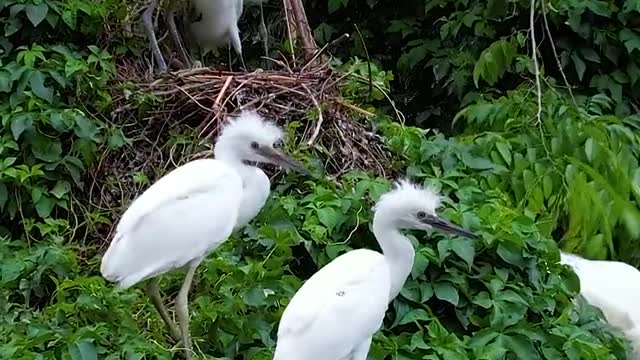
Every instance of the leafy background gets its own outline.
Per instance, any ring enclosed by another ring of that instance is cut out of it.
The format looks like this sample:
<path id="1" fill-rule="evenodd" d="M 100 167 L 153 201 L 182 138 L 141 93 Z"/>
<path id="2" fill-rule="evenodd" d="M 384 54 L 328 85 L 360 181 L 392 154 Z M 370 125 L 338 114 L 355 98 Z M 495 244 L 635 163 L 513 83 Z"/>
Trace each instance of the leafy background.
<path id="1" fill-rule="evenodd" d="M 320 46 L 346 32 L 351 40 L 331 46 L 340 70 L 347 73 L 342 96 L 377 114 L 369 120 L 384 140 L 393 161 L 387 170 L 439 188 L 444 197 L 443 216 L 482 235 L 474 242 L 440 235 L 412 234 L 417 254 L 412 274 L 373 344 L 372 359 L 627 359 L 627 347 L 619 333 L 605 324 L 599 311 L 576 298 L 580 283 L 574 274 L 558 264 L 558 247 L 593 258 L 622 260 L 637 266 L 640 262 L 638 201 L 640 193 L 639 149 L 640 5 L 637 1 L 553 1 L 536 4 L 535 21 L 543 89 L 539 120 L 530 44 L 528 1 L 383 1 L 332 0 L 304 4 Z M 111 122 L 113 88 L 126 89 L 117 72 L 117 63 L 146 54 L 133 14 L 139 5 L 118 0 L 0 0 L 0 200 L 0 358 L 22 359 L 167 359 L 179 357 L 151 305 L 140 290 L 117 290 L 100 277 L 98 269 L 104 246 L 101 235 L 125 208 L 107 209 L 95 205 L 92 172 L 106 157 L 135 150 L 144 142 L 131 128 Z M 369 232 L 370 206 L 390 185 L 389 180 L 354 170 L 334 181 L 277 176 L 272 197 L 258 218 L 206 260 L 198 272 L 192 296 L 192 330 L 197 351 L 202 358 L 271 359 L 279 316 L 298 286 L 316 270 L 349 248 L 378 248 Z M 271 1 L 265 9 L 275 52 L 285 48 L 279 3 Z M 129 186 L 139 192 L 168 169 L 164 166 L 131 173 L 130 183 L 109 185 L 114 188 Z M 183 143 L 193 152 L 202 145 L 187 128 L 169 133 L 160 151 Z M 160 283 L 169 297 L 178 292 L 179 274 L 165 276 Z M 377 89 L 371 96 L 354 76 L 368 75 L 368 60 Z M 258 54 L 261 46 L 252 30 L 244 35 L 249 54 Z M 318 163 L 321 152 L 298 154 L 307 163 Z M 140 99 L 141 118 L 154 99 Z M 255 27 L 256 17 L 252 11 L 242 24 Z M 406 124 L 397 120 L 396 109 L 405 114 Z"/>

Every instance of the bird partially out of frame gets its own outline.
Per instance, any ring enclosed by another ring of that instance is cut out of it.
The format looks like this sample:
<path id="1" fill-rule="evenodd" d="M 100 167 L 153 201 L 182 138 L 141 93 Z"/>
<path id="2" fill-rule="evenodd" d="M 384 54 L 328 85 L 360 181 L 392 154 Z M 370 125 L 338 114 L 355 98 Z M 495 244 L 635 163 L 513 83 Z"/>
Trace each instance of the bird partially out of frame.
<path id="1" fill-rule="evenodd" d="M 244 4 L 243 0 L 169 0 L 165 10 L 166 23 L 171 37 L 183 62 L 190 67 L 196 66 L 185 44 L 176 24 L 176 14 L 180 13 L 187 24 L 189 38 L 193 40 L 204 53 L 216 50 L 220 47 L 232 47 L 241 62 L 243 69 L 246 70 L 243 55 L 238 23 L 242 15 Z M 154 28 L 153 15 L 158 6 L 158 0 L 151 0 L 143 15 L 143 24 L 158 70 L 163 73 L 169 69 L 162 54 Z M 266 47 L 266 27 L 264 23 L 263 4 L 259 1 L 261 29 L 265 34 L 261 34 Z M 231 66 L 231 58 L 228 65 Z"/>
<path id="2" fill-rule="evenodd" d="M 388 305 L 399 293 L 412 269 L 415 252 L 409 239 L 400 233 L 402 229 L 428 230 L 433 229 L 467 237 L 476 237 L 471 233 L 437 216 L 436 210 L 441 202 L 439 196 L 431 189 L 419 187 L 406 181 L 400 181 L 393 190 L 383 195 L 375 207 L 372 229 L 383 253 L 365 249 L 354 250 L 339 256 L 312 276 L 296 293 L 282 315 L 278 330 L 274 360 L 366 360 L 373 336 L 381 327 Z"/>
<path id="3" fill-rule="evenodd" d="M 124 289 L 146 280 L 146 291 L 176 341 L 181 341 L 189 360 L 192 355 L 188 309 L 188 293 L 197 267 L 206 256 L 227 240 L 233 231 L 243 226 L 256 216 L 265 203 L 270 192 L 270 181 L 266 174 L 252 163 L 270 163 L 308 174 L 308 169 L 276 148 L 283 136 L 282 129 L 270 122 L 264 120 L 256 112 L 244 112 L 236 119 L 229 121 L 222 131 L 214 148 L 215 159 L 199 159 L 178 167 L 156 182 L 130 205 L 118 223 L 113 241 L 102 259 L 101 270 L 103 277 Z M 187 272 L 176 300 L 176 309 L 179 328 L 172 321 L 163 303 L 155 277 L 175 269 L 183 269 Z"/>
<path id="4" fill-rule="evenodd" d="M 640 271 L 634 267 L 623 262 L 599 260 L 589 260 L 573 254 L 561 252 L 561 263 L 570 267 L 578 276 L 580 283 L 580 293 L 588 303 L 600 309 L 608 322 L 623 332 L 632 345 L 634 353 L 633 359 L 640 359 Z"/>

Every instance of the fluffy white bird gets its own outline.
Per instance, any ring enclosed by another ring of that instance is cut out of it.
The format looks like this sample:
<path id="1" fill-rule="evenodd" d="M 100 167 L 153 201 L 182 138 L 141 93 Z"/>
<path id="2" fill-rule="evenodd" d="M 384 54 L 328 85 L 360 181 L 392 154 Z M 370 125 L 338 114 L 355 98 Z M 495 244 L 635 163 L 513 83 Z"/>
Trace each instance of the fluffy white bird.
<path id="1" fill-rule="evenodd" d="M 613 326 L 623 331 L 634 348 L 634 359 L 640 359 L 640 306 L 640 271 L 632 266 L 622 262 L 598 260 L 588 260 L 574 254 L 561 252 L 561 263 L 572 268 L 580 280 L 580 293 L 588 303 L 601 309 L 608 322 Z"/>
<path id="2" fill-rule="evenodd" d="M 298 290 L 283 313 L 279 326 L 274 360 L 366 360 L 373 334 L 381 328 L 388 305 L 399 293 L 412 269 L 415 252 L 408 238 L 401 234 L 400 229 L 438 230 L 470 237 L 475 235 L 437 216 L 436 211 L 440 203 L 440 197 L 430 189 L 423 189 L 406 181 L 400 181 L 393 190 L 383 195 L 376 206 L 373 222 L 373 232 L 384 254 L 366 249 L 353 250 L 338 257 L 317 272 Z"/>
<path id="3" fill-rule="evenodd" d="M 302 172 L 309 173 L 300 163 L 288 157 L 274 147 L 283 137 L 283 131 L 274 124 L 263 120 L 256 112 L 245 112 L 224 127 L 214 148 L 215 159 L 202 159 L 193 161 L 177 168 L 156 182 L 133 202 L 123 215 L 117 226 L 115 236 L 102 260 L 101 271 L 104 278 L 126 288 L 148 279 L 146 290 L 175 339 L 180 339 L 186 348 L 187 359 L 191 358 L 191 343 L 188 324 L 188 294 L 196 268 L 204 258 L 226 240 L 234 230 L 244 225 L 257 215 L 266 201 L 270 192 L 270 182 L 265 172 L 247 162 L 271 163 Z M 177 268 L 186 269 L 186 276 L 176 301 L 176 307 L 180 332 L 168 315 L 163 303 L 154 277 Z"/>

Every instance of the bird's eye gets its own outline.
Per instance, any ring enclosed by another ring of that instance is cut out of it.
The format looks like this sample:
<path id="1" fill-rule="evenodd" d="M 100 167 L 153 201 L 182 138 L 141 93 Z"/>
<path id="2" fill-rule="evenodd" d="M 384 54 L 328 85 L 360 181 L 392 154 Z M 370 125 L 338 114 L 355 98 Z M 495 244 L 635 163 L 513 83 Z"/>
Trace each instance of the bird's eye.
<path id="1" fill-rule="evenodd" d="M 255 150 L 259 148 L 259 144 L 258 143 L 254 141 L 255 142 L 251 142 L 250 147 L 251 145 L 251 148 Z"/>
<path id="2" fill-rule="evenodd" d="M 274 144 L 274 147 L 278 148 L 283 146 L 284 144 L 282 139 L 277 140 Z"/>
<path id="3" fill-rule="evenodd" d="M 419 211 L 417 214 L 417 218 L 423 220 L 421 219 L 425 219 L 427 216 L 427 215 L 424 211 Z"/>

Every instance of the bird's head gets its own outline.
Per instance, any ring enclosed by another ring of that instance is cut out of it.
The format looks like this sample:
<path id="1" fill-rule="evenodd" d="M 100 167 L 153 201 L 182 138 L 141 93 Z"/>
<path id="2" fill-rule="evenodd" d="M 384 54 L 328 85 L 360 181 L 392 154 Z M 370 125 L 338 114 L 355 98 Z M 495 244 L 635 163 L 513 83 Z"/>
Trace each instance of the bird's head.
<path id="1" fill-rule="evenodd" d="M 476 235 L 467 230 L 457 226 L 446 220 L 438 216 L 437 211 L 440 205 L 441 201 L 440 197 L 434 189 L 420 187 L 406 180 L 399 180 L 392 190 L 382 195 L 375 207 L 375 218 L 382 217 L 394 227 L 400 229 L 406 229 L 427 230 L 434 229 L 439 231 L 463 236 L 475 239 Z"/>
<path id="2" fill-rule="evenodd" d="M 283 132 L 281 128 L 275 124 L 262 118 L 257 112 L 251 111 L 244 111 L 236 118 L 229 121 L 223 128 L 214 148 L 215 158 L 222 160 L 227 160 L 247 162 L 269 163 L 281 166 L 285 168 L 294 170 L 304 174 L 311 173 L 299 162 L 285 154 L 280 148 L 282 144 Z"/>

